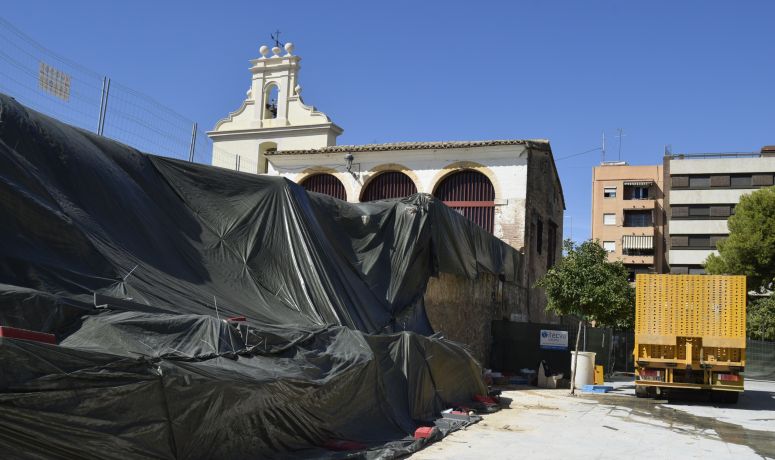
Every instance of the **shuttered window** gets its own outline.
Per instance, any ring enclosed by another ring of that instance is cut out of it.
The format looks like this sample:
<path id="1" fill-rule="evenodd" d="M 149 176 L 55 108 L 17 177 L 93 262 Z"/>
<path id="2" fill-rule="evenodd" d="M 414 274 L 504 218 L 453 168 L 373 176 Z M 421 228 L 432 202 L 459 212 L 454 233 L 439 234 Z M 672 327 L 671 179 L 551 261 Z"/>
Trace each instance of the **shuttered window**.
<path id="1" fill-rule="evenodd" d="M 331 174 L 314 174 L 304 179 L 300 184 L 303 187 L 308 191 L 325 194 L 341 200 L 346 200 L 346 192 L 344 186 L 338 178 Z"/>
<path id="2" fill-rule="evenodd" d="M 488 177 L 478 171 L 470 170 L 462 170 L 446 176 L 436 188 L 434 195 L 448 206 L 455 210 L 490 233 L 494 231 L 495 199 L 495 193 L 494 188 Z M 542 223 L 541 223 L 541 236 L 543 232 Z M 537 251 L 541 253 L 540 244 Z"/>
<path id="3" fill-rule="evenodd" d="M 689 214 L 689 210 L 688 206 L 671 206 L 671 217 L 675 218 L 676 217 L 687 217 Z"/>
<path id="4" fill-rule="evenodd" d="M 706 188 L 710 187 L 710 176 L 689 176 L 689 188 Z"/>
<path id="5" fill-rule="evenodd" d="M 752 175 L 737 175 L 731 177 L 731 187 L 752 187 Z"/>
<path id="6" fill-rule="evenodd" d="M 671 179 L 671 187 L 676 188 L 685 188 L 689 186 L 689 180 L 688 176 L 672 176 Z"/>
<path id="7" fill-rule="evenodd" d="M 773 185 L 773 174 L 754 174 L 752 178 L 752 186 L 769 186 Z"/>
<path id="8" fill-rule="evenodd" d="M 364 202 L 380 200 L 401 198 L 415 194 L 417 190 L 415 185 L 411 178 L 402 172 L 394 171 L 389 171 L 380 174 L 370 181 L 362 193 L 361 201 Z"/>
<path id="9" fill-rule="evenodd" d="M 730 183 L 730 175 L 715 175 L 710 177 L 710 187 L 729 187 Z"/>

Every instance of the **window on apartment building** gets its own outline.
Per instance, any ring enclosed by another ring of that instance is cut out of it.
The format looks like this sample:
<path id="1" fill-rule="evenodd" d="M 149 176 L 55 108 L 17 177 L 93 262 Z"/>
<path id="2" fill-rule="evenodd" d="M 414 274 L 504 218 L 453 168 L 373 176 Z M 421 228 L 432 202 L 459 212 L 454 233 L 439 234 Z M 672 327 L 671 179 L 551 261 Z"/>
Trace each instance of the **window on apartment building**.
<path id="1" fill-rule="evenodd" d="M 648 227 L 652 226 L 652 210 L 624 210 L 624 227 Z"/>
<path id="2" fill-rule="evenodd" d="M 650 187 L 644 186 L 637 187 L 632 187 L 631 192 L 629 198 L 632 200 L 644 200 L 649 199 L 649 193 Z"/>
<path id="3" fill-rule="evenodd" d="M 710 187 L 730 187 L 730 175 L 714 175 L 710 177 Z"/>
<path id="4" fill-rule="evenodd" d="M 616 251 L 616 245 L 615 241 L 603 241 L 603 247 L 607 252 L 612 253 Z"/>
<path id="5" fill-rule="evenodd" d="M 616 196 L 616 187 L 604 187 L 604 198 L 615 198 Z"/>
<path id="6" fill-rule="evenodd" d="M 688 274 L 693 275 L 702 275 L 706 274 L 704 267 L 690 267 L 692 266 L 688 267 Z"/>
<path id="7" fill-rule="evenodd" d="M 709 208 L 709 213 L 711 217 L 729 217 L 732 211 L 732 207 L 729 205 L 710 205 Z"/>
<path id="8" fill-rule="evenodd" d="M 628 256 L 654 256 L 654 248 L 647 249 L 641 248 L 635 249 L 637 248 L 623 248 L 623 255 Z"/>
<path id="9" fill-rule="evenodd" d="M 558 227 L 555 223 L 550 221 L 548 230 L 547 253 L 547 268 L 550 268 L 555 265 L 556 261 L 557 243 L 557 233 Z"/>
<path id="10" fill-rule="evenodd" d="M 711 180 L 710 181 L 710 176 L 689 176 L 689 188 L 709 188 Z"/>
<path id="11" fill-rule="evenodd" d="M 685 188 L 689 186 L 689 180 L 688 176 L 671 176 L 671 187 L 674 188 Z"/>
<path id="12" fill-rule="evenodd" d="M 537 253 L 540 254 L 542 253 L 543 237 L 543 223 L 542 219 L 538 216 L 536 227 L 536 245 Z"/>
<path id="13" fill-rule="evenodd" d="M 641 200 L 652 199 L 651 189 L 654 183 L 648 181 L 632 181 L 628 182 L 625 182 L 624 191 L 624 200 Z"/>
<path id="14" fill-rule="evenodd" d="M 733 214 L 734 214 L 734 205 L 726 204 L 715 204 L 711 205 L 693 205 L 689 206 L 685 205 L 674 205 L 670 207 L 671 219 L 713 219 L 726 218 Z"/>
<path id="15" fill-rule="evenodd" d="M 769 186 L 773 185 L 773 174 L 769 173 L 765 173 L 763 174 L 753 174 L 752 179 L 752 186 Z"/>
<path id="16" fill-rule="evenodd" d="M 730 177 L 730 183 L 731 187 L 752 187 L 752 175 L 735 175 Z"/>
<path id="17" fill-rule="evenodd" d="M 710 235 L 689 235 L 688 240 L 688 246 L 691 248 L 710 248 Z"/>
<path id="18" fill-rule="evenodd" d="M 611 213 L 607 213 L 603 214 L 603 224 L 606 225 L 616 225 L 616 218 L 615 214 Z"/>
<path id="19" fill-rule="evenodd" d="M 672 249 L 673 248 L 711 249 L 715 249 L 718 242 L 726 238 L 727 235 L 706 235 L 671 235 L 670 241 Z"/>

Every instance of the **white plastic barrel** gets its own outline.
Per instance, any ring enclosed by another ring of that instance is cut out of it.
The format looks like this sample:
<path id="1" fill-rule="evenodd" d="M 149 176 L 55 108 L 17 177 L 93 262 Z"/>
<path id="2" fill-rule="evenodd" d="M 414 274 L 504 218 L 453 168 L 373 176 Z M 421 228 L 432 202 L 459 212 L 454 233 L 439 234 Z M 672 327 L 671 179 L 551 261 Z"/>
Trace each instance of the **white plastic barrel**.
<path id="1" fill-rule="evenodd" d="M 590 385 L 594 384 L 594 378 L 595 360 L 596 352 L 578 352 L 578 360 L 575 378 L 575 387 L 580 388 L 585 385 Z M 571 351 L 571 371 L 573 368 L 573 360 L 575 357 L 575 351 Z"/>

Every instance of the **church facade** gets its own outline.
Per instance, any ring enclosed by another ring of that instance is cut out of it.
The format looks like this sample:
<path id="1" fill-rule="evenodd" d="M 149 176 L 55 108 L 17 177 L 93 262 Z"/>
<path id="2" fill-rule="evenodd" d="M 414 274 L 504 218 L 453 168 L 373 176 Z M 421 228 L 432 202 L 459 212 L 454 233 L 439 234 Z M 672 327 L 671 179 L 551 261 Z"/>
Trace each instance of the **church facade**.
<path id="1" fill-rule="evenodd" d="M 348 202 L 360 202 L 401 197 L 420 192 L 433 195 L 486 230 L 523 253 L 522 281 L 501 304 L 495 318 L 515 321 L 552 322 L 557 320 L 544 312 L 546 300 L 541 290 L 531 287 L 559 258 L 561 250 L 564 198 L 549 142 L 545 140 L 504 140 L 416 142 L 358 145 L 336 145 L 336 139 L 344 131 L 325 114 L 303 103 L 298 76 L 301 58 L 293 54 L 293 44 L 285 44 L 284 49 L 261 47 L 260 57 L 251 61 L 252 81 L 244 102 L 237 110 L 218 122 L 209 135 L 213 142 L 213 165 L 249 173 L 281 175 L 311 191 L 328 194 Z M 492 300 L 503 290 L 494 279 L 487 288 L 493 291 Z M 428 292 L 444 292 L 431 285 Z M 433 309 L 429 304 L 429 316 Z"/>

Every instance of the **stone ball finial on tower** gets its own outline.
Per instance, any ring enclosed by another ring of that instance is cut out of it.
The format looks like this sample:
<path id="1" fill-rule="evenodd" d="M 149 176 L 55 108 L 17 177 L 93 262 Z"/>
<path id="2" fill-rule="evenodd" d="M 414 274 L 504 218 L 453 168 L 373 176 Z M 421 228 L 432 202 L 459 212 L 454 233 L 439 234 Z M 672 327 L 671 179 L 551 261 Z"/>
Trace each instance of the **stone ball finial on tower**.
<path id="1" fill-rule="evenodd" d="M 278 46 L 274 46 L 272 49 L 273 56 L 271 57 L 278 57 L 280 56 L 281 48 Z"/>
<path id="2" fill-rule="evenodd" d="M 268 46 L 264 45 L 262 45 L 259 49 L 259 53 L 261 54 L 262 58 L 266 58 L 267 54 L 268 54 L 269 50 Z"/>
<path id="3" fill-rule="evenodd" d="M 290 42 L 286 43 L 285 42 L 284 48 L 287 53 L 286 57 L 287 56 L 291 56 L 295 48 L 294 44 Z"/>

